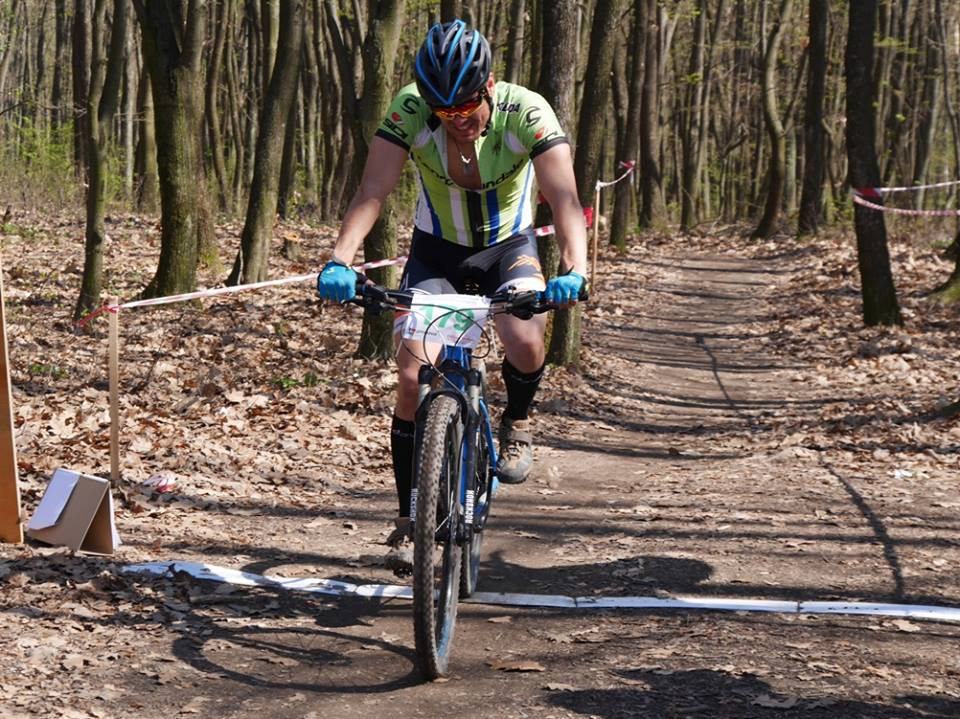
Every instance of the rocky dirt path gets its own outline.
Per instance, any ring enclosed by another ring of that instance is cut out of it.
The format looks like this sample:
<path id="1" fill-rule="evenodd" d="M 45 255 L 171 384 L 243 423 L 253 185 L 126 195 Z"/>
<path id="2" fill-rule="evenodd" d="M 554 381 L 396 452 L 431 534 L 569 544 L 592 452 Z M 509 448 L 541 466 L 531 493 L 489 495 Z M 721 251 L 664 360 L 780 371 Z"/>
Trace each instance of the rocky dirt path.
<path id="1" fill-rule="evenodd" d="M 882 457 L 874 467 L 851 463 L 845 455 L 810 446 L 816 406 L 843 399 L 854 413 L 869 397 L 838 397 L 813 369 L 771 350 L 786 297 L 782 280 L 803 262 L 798 256 L 755 260 L 729 255 L 683 256 L 666 252 L 618 260 L 647 279 L 620 299 L 608 279 L 585 326 L 588 359 L 583 373 L 555 373 L 539 410 L 538 472 L 527 484 L 500 492 L 486 541 L 481 590 L 584 596 L 687 596 L 960 604 L 956 568 L 960 554 L 960 529 L 934 475 L 918 476 L 913 484 L 890 482 L 897 458 Z M 883 617 L 645 610 L 601 611 L 462 605 L 450 680 L 422 685 L 414 672 L 409 605 L 403 601 L 345 600 L 197 583 L 182 577 L 125 579 L 127 599 L 114 609 L 137 619 L 116 624 L 67 614 L 67 620 L 113 648 L 74 668 L 73 698 L 98 708 L 96 716 L 322 717 L 417 716 L 546 717 L 867 717 L 881 719 L 960 715 L 960 626 Z M 325 514 L 313 520 L 308 508 L 285 507 L 251 518 L 230 514 L 231 535 L 225 536 L 223 518 L 197 519 L 180 542 L 131 539 L 137 557 L 196 559 L 255 572 L 364 581 L 394 581 L 374 561 L 392 505 L 387 485 L 366 492 L 344 487 Z M 27 608 L 6 614 L 12 632 L 39 620 Z M 494 661 L 522 664 L 535 671 L 501 671 L 489 666 Z M 8 704 L 10 715 L 33 713 L 35 705 Z"/>

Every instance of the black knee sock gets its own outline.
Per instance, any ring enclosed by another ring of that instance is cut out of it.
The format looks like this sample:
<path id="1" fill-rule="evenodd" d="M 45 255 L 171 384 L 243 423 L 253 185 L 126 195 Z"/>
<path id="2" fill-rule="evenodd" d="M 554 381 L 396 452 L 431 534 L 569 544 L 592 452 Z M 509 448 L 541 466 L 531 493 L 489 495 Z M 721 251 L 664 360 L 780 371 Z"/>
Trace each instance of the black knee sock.
<path id="1" fill-rule="evenodd" d="M 394 415 L 391 428 L 391 450 L 400 517 L 409 517 L 410 499 L 412 481 L 415 422 L 399 419 Z"/>
<path id="2" fill-rule="evenodd" d="M 509 361 L 505 359 L 502 366 L 502 375 L 507 389 L 507 406 L 504 413 L 504 417 L 515 420 L 525 420 L 528 416 L 528 411 L 542 378 L 545 365 L 531 373 L 523 373 L 517 370 Z"/>

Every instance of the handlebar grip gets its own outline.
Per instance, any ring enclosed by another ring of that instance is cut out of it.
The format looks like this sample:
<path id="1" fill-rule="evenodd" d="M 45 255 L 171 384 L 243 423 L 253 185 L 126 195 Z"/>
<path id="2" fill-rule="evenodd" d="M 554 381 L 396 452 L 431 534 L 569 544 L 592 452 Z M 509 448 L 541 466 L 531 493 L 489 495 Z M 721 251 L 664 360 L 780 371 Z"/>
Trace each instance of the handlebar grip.
<path id="1" fill-rule="evenodd" d="M 578 301 L 582 301 L 585 302 L 589 300 L 589 293 L 588 284 L 586 280 L 580 290 L 578 297 Z"/>

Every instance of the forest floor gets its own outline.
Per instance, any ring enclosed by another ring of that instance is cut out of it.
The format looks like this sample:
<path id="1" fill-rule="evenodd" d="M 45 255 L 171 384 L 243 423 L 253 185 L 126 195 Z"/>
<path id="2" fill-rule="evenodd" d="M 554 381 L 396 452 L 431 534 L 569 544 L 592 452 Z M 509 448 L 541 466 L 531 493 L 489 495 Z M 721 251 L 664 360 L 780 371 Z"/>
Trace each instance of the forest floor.
<path id="1" fill-rule="evenodd" d="M 597 610 L 462 604 L 449 680 L 424 685 L 413 668 L 410 604 L 402 599 L 350 599 L 120 571 L 136 562 L 185 560 L 280 577 L 320 577 L 356 583 L 394 583 L 379 561 L 394 505 L 387 435 L 394 383 L 390 366 L 351 359 L 361 326 L 359 312 L 317 304 L 308 285 L 122 314 L 122 486 L 115 518 L 123 544 L 111 558 L 80 555 L 34 543 L 0 548 L 0 714 L 4 717 L 368 717 L 373 715 L 519 717 L 862 717 L 895 719 L 960 716 L 960 624 L 881 616 L 631 609 Z M 485 541 L 481 590 L 545 595 L 693 597 L 960 605 L 960 421 L 936 412 L 957 397 L 960 319 L 925 294 L 949 269 L 932 246 L 900 234 L 890 241 L 906 324 L 902 329 L 862 329 L 852 236 L 749 242 L 731 227 L 715 236 L 639 237 L 625 256 L 604 252 L 592 302 L 585 308 L 583 361 L 578 369 L 549 371 L 537 403 L 538 462 L 531 481 L 499 492 Z M 109 471 L 105 320 L 80 333 L 68 321 L 79 283 L 82 224 L 75 216 L 48 220 L 26 213 L 11 220 L 2 241 L 15 420 L 25 515 L 30 516 L 56 466 L 103 474 Z M 108 288 L 129 299 L 149 280 L 159 247 L 154 223 L 118 216 L 109 223 Z M 272 259 L 273 277 L 310 272 L 331 242 L 329 231 L 289 225 L 277 234 L 299 235 L 308 263 Z M 143 483 L 157 474 L 176 483 L 161 495 Z M 222 226 L 223 246 L 235 248 L 239 227 Z"/>

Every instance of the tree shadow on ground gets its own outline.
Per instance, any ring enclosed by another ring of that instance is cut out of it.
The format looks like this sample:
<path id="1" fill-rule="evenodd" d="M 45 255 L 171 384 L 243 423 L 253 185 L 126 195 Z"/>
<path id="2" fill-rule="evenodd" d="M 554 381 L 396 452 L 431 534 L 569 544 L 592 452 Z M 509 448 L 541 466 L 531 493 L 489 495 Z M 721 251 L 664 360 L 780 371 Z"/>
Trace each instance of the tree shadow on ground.
<path id="1" fill-rule="evenodd" d="M 496 551 L 481 562 L 480 591 L 523 593 L 546 591 L 557 594 L 584 596 L 596 594 L 681 594 L 693 592 L 712 575 L 713 571 L 709 564 L 693 559 L 653 556 L 640 556 L 618 560 L 585 564 L 562 564 L 541 568 L 530 568 L 505 560 L 503 551 Z"/>
<path id="2" fill-rule="evenodd" d="M 280 592 L 278 597 L 283 617 L 311 616 L 317 626 L 265 626 L 251 617 L 248 623 L 217 624 L 201 636 L 185 635 L 173 642 L 172 650 L 175 656 L 198 671 L 252 687 L 335 694 L 379 694 L 417 685 L 423 681 L 415 668 L 413 651 L 402 642 L 403 638 L 382 633 L 378 636 L 363 636 L 356 633 L 372 625 L 375 618 L 397 611 L 407 615 L 410 604 L 397 602 L 390 606 L 379 600 L 339 598 L 335 604 L 318 603 L 316 598 L 292 592 Z"/>
<path id="3" fill-rule="evenodd" d="M 684 717 L 698 719 L 797 719 L 834 719 L 838 717 L 862 719 L 917 719 L 935 717 L 956 717 L 960 712 L 960 702 L 933 696 L 903 695 L 895 697 L 893 705 L 824 696 L 788 696 L 780 694 L 760 679 L 749 675 L 735 676 L 724 671 L 703 669 L 673 672 L 652 667 L 618 672 L 624 681 L 637 684 L 636 688 L 588 689 L 552 693 L 547 699 L 549 704 L 581 715 L 604 719 Z"/>
<path id="4" fill-rule="evenodd" d="M 82 614 L 83 623 L 105 627 L 165 628 L 158 641 L 170 641 L 172 655 L 201 674 L 214 680 L 225 679 L 251 687 L 292 690 L 311 693 L 368 694 L 388 692 L 421 683 L 406 636 L 385 635 L 379 620 L 396 618 L 407 626 L 411 607 L 408 601 L 382 598 L 333 597 L 318 593 L 289 591 L 271 586 L 246 587 L 200 580 L 183 571 L 162 576 L 102 571 L 112 564 L 104 560 L 56 555 L 17 561 L 8 566 L 31 580 L 21 586 L 47 586 L 46 593 L 14 607 L 0 608 L 0 612 L 17 612 L 36 620 L 77 621 L 74 607 L 89 605 Z M 144 652 L 148 649 L 153 640 L 144 639 Z"/>

